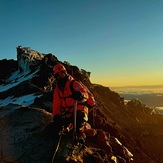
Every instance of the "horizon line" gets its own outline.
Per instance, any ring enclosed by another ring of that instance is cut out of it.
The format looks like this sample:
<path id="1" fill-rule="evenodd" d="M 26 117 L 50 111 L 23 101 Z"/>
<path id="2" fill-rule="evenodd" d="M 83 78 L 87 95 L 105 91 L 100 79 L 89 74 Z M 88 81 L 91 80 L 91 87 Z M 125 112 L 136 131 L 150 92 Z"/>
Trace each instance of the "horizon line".
<path id="1" fill-rule="evenodd" d="M 129 88 L 134 87 L 132 88 L 141 87 L 163 87 L 163 84 L 151 84 L 149 85 L 135 85 L 121 86 L 109 86 L 112 88 Z"/>

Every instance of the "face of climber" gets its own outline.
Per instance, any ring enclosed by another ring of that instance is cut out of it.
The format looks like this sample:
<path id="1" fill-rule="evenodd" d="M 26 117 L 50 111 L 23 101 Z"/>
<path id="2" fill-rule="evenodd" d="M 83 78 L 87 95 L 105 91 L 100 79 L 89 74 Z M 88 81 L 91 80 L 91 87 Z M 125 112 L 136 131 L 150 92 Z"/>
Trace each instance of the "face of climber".
<path id="1" fill-rule="evenodd" d="M 57 72 L 59 73 L 55 74 L 55 77 L 57 81 L 61 80 L 62 79 L 66 76 L 65 72 Z"/>

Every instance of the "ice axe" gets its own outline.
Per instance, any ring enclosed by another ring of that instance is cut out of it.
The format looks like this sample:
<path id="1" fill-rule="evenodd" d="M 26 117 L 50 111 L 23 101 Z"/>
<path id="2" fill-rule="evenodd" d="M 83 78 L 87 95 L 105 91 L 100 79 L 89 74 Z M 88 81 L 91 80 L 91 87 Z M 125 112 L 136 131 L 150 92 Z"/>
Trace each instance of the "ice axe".
<path id="1" fill-rule="evenodd" d="M 77 124 L 76 126 L 77 114 L 77 100 L 75 100 L 74 103 L 74 118 L 73 116 L 74 120 L 73 118 L 74 123 L 73 134 L 73 141 L 72 145 L 74 146 L 76 142 L 76 128 Z"/>

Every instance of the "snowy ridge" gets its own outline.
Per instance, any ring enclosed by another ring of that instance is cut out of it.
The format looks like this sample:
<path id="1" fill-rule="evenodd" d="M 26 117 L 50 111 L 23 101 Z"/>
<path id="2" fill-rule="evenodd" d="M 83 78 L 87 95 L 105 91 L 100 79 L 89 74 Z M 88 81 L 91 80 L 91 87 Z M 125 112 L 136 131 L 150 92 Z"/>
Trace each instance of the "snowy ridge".
<path id="1" fill-rule="evenodd" d="M 14 87 L 23 82 L 30 79 L 36 75 L 36 74 L 39 70 L 38 68 L 38 70 L 30 74 L 27 72 L 23 73 L 25 72 L 20 73 L 19 71 L 15 71 L 6 81 L 7 84 L 0 85 L 0 92 L 2 92 Z"/>
<path id="2" fill-rule="evenodd" d="M 6 99 L 0 100 L 0 107 L 2 107 L 6 106 L 10 104 L 16 104 L 20 105 L 27 106 L 31 105 L 34 101 L 35 98 L 37 97 L 41 97 L 42 95 L 33 94 L 29 94 L 24 96 L 19 97 L 15 97 L 11 96 L 7 97 Z"/>

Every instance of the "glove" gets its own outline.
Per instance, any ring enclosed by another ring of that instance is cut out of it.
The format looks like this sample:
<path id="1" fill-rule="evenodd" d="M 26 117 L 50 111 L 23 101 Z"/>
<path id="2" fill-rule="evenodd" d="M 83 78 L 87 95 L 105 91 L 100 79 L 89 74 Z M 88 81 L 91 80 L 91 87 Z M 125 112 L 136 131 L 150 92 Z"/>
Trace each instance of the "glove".
<path id="1" fill-rule="evenodd" d="M 71 123 L 65 128 L 63 128 L 61 132 L 60 133 L 60 134 L 67 135 L 73 128 L 73 124 Z"/>
<path id="2" fill-rule="evenodd" d="M 60 122 L 61 118 L 61 116 L 57 114 L 54 116 L 53 117 L 53 121 L 56 122 Z"/>
<path id="3" fill-rule="evenodd" d="M 79 101 L 83 99 L 84 97 L 82 93 L 77 91 L 74 91 L 72 94 L 72 98 L 73 96 L 74 100 L 78 100 Z"/>

